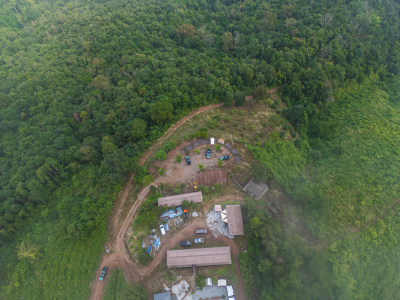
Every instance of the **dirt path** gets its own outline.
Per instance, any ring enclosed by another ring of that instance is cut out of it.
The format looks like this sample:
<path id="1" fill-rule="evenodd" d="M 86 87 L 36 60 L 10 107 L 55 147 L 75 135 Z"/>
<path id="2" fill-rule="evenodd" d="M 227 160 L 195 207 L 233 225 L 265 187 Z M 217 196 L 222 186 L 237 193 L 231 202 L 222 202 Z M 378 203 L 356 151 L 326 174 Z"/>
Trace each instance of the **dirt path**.
<path id="1" fill-rule="evenodd" d="M 176 123 L 166 131 L 164 135 L 145 153 L 143 155 L 139 160 L 138 163 L 142 166 L 150 156 L 155 153 L 155 152 L 170 136 L 186 122 L 192 118 L 196 115 L 207 110 L 223 106 L 225 104 L 223 103 L 218 103 L 220 104 L 216 104 L 202 107 L 193 111 L 188 115 Z"/>
<path id="2" fill-rule="evenodd" d="M 344 238 L 345 236 L 350 234 L 359 232 L 364 229 L 373 225 L 379 220 L 385 217 L 389 211 L 390 211 L 396 206 L 400 204 L 400 200 L 399 198 L 396 202 L 391 205 L 379 216 L 375 218 L 363 225 L 359 227 L 354 227 L 350 229 L 347 233 L 343 234 L 338 237 L 332 239 L 332 240 L 324 242 L 320 244 L 309 247 L 317 250 L 322 250 L 333 243 Z"/>
<path id="3" fill-rule="evenodd" d="M 151 273 L 158 264 L 162 260 L 163 256 L 159 255 L 153 261 L 151 265 L 143 269 L 136 268 L 131 261 L 124 244 L 125 234 L 127 230 L 145 199 L 150 190 L 150 186 L 143 188 L 139 193 L 136 199 L 122 223 L 121 222 L 122 212 L 133 183 L 134 174 L 130 174 L 127 181 L 114 204 L 109 223 L 108 232 L 112 239 L 105 245 L 111 250 L 111 254 L 103 256 L 93 281 L 90 285 L 91 291 L 90 299 L 102 299 L 109 276 L 113 269 L 122 269 L 124 273 L 125 279 L 129 282 L 137 282 L 141 280 L 146 276 Z M 142 165 L 158 147 L 186 122 L 196 115 L 207 110 L 219 107 L 223 105 L 223 103 L 203 107 L 194 111 L 172 126 L 161 139 L 146 152 L 138 162 Z M 110 272 L 103 282 L 98 281 L 103 266 L 108 266 Z M 168 247 L 163 247 L 163 251 L 167 251 Z"/>

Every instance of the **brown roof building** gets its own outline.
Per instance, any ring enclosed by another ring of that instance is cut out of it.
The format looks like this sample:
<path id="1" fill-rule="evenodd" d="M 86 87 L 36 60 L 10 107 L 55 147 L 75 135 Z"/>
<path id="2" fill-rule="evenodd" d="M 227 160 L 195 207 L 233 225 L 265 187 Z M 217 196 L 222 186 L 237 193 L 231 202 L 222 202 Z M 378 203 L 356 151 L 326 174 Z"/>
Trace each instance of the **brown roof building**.
<path id="1" fill-rule="evenodd" d="M 211 248 L 203 248 L 180 250 L 167 250 L 167 268 L 178 267 L 192 267 L 192 265 L 201 266 L 221 265 L 225 265 L 232 264 L 230 251 L 230 247 L 215 247 Z"/>
<path id="2" fill-rule="evenodd" d="M 244 235 L 244 228 L 241 210 L 240 205 L 226 205 L 226 211 L 227 219 L 229 234 L 232 235 Z"/>
<path id="3" fill-rule="evenodd" d="M 202 194 L 202 192 L 192 192 L 194 193 L 190 193 L 177 195 L 158 198 L 158 205 L 160 206 L 164 205 L 169 206 L 177 206 L 181 205 L 184 200 L 186 200 L 189 202 L 195 202 L 199 203 L 203 201 Z"/>

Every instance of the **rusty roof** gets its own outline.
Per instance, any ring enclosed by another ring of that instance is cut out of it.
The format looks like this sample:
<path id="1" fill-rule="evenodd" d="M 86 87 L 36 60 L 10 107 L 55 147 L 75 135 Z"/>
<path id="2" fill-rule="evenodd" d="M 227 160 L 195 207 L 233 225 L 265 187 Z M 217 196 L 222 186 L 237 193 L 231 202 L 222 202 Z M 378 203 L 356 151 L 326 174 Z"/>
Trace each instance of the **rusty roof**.
<path id="1" fill-rule="evenodd" d="M 202 194 L 201 190 L 200 192 L 196 192 L 184 194 L 170 196 L 159 198 L 158 199 L 158 205 L 160 206 L 164 205 L 171 206 L 176 206 L 181 205 L 184 200 L 186 200 L 189 202 L 196 202 L 198 203 L 203 201 Z"/>
<path id="2" fill-rule="evenodd" d="M 229 234 L 232 235 L 244 235 L 244 229 L 242 215 L 240 205 L 226 205 L 227 216 L 228 222 L 228 226 Z"/>
<path id="3" fill-rule="evenodd" d="M 223 265 L 232 264 L 230 252 L 230 247 L 215 247 L 211 248 L 199 248 L 195 249 L 175 250 L 167 250 L 167 264 L 168 268 L 177 267 L 192 267 L 192 265 L 200 266 Z"/>

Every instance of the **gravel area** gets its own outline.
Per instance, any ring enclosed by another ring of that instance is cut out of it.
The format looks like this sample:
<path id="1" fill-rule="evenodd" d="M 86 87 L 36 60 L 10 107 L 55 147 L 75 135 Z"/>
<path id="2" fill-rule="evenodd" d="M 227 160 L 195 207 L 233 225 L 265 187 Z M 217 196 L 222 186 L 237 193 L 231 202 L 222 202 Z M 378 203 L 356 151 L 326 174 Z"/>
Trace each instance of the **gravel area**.
<path id="1" fill-rule="evenodd" d="M 234 237 L 233 235 L 229 235 L 228 226 L 227 224 L 222 221 L 221 216 L 219 212 L 211 211 L 207 213 L 206 214 L 206 218 L 207 224 L 210 229 L 213 233 L 215 237 L 217 237 L 221 234 L 233 239 Z"/>
<path id="2" fill-rule="evenodd" d="M 179 284 L 172 286 L 171 290 L 173 294 L 175 294 L 178 300 L 186 299 L 185 297 L 186 293 L 189 289 L 189 284 L 184 280 L 182 280 Z"/>
<path id="3" fill-rule="evenodd" d="M 200 290 L 197 290 L 193 295 L 189 295 L 183 299 L 186 300 L 194 300 L 209 299 L 213 299 L 217 297 L 225 297 L 222 299 L 228 299 L 227 291 L 226 287 L 211 286 L 207 286 Z"/>

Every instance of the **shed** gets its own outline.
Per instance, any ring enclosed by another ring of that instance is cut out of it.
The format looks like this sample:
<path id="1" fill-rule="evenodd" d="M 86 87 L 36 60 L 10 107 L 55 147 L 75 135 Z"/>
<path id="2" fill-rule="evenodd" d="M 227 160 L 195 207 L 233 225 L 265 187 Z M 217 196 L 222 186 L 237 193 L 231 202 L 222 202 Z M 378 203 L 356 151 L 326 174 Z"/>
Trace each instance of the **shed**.
<path id="1" fill-rule="evenodd" d="M 153 300 L 171 300 L 171 297 L 170 292 L 164 292 L 166 293 L 154 294 L 153 296 Z"/>
<path id="2" fill-rule="evenodd" d="M 231 286 L 227 286 L 227 289 L 228 297 L 233 297 L 234 295 L 233 287 Z"/>
<path id="3" fill-rule="evenodd" d="M 218 286 L 226 286 L 227 285 L 227 281 L 224 279 L 219 279 L 218 282 Z"/>
<path id="4" fill-rule="evenodd" d="M 268 190 L 268 186 L 264 183 L 258 183 L 254 182 L 254 178 L 253 178 L 244 186 L 244 190 L 245 190 L 253 197 L 257 199 L 260 199 Z"/>
<path id="5" fill-rule="evenodd" d="M 202 248 L 179 250 L 167 250 L 167 268 L 180 267 L 192 267 L 193 265 L 200 266 L 225 265 L 232 264 L 231 256 L 230 251 L 230 247 L 214 247 L 210 248 Z"/>
<path id="6" fill-rule="evenodd" d="M 195 192 L 191 193 L 176 195 L 159 198 L 158 199 L 158 205 L 160 206 L 164 205 L 169 206 L 177 206 L 181 205 L 184 200 L 186 200 L 189 202 L 194 202 L 199 203 L 203 201 L 202 194 L 201 190 L 200 192 Z"/>
<path id="7" fill-rule="evenodd" d="M 211 137 L 210 140 L 210 144 L 213 145 L 215 144 L 215 138 Z"/>
<path id="8" fill-rule="evenodd" d="M 214 210 L 216 212 L 221 212 L 222 210 L 222 206 L 220 205 L 215 205 Z"/>
<path id="9" fill-rule="evenodd" d="M 240 205 L 226 205 L 226 213 L 227 217 L 228 229 L 230 235 L 244 235 L 244 228 L 241 210 Z"/>

